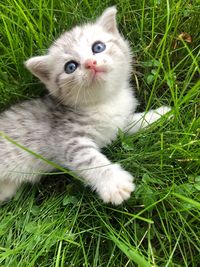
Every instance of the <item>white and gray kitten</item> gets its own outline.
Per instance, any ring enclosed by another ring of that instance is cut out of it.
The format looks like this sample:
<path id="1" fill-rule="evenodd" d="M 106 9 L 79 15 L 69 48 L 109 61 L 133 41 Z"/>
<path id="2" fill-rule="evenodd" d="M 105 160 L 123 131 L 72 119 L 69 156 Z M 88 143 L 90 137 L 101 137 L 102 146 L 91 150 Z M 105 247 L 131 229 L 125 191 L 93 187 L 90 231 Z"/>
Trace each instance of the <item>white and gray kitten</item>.
<path id="1" fill-rule="evenodd" d="M 86 184 L 91 186 L 105 203 L 110 202 L 117 205 L 128 199 L 135 188 L 132 175 L 126 171 L 118 164 L 113 164 L 101 153 L 100 149 L 109 144 L 116 138 L 119 128 L 134 133 L 157 120 L 171 109 L 167 107 L 163 107 L 144 113 L 135 113 L 137 102 L 129 81 L 131 70 L 131 52 L 128 42 L 119 34 L 116 24 L 116 8 L 112 7 L 105 10 L 103 14 L 93 23 L 78 26 L 63 34 L 50 48 L 47 55 L 30 58 L 26 63 L 27 68 L 44 83 L 51 95 L 40 99 L 23 102 L 12 107 L 8 110 L 0 114 L 0 131 L 19 144 L 31 150 L 45 158 L 70 169 L 83 178 Z M 39 180 L 42 173 L 52 171 L 52 166 L 4 138 L 0 137 L 0 202 L 4 202 L 15 194 L 20 185 L 25 182 L 35 182 Z"/>

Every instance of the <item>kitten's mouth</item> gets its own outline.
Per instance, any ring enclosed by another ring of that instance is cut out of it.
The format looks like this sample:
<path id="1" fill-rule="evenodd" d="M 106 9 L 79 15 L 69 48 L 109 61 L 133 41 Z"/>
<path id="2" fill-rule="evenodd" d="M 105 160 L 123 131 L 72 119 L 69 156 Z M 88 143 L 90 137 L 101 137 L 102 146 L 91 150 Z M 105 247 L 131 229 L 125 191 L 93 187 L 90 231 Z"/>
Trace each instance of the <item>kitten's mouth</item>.
<path id="1" fill-rule="evenodd" d="M 102 67 L 97 67 L 93 69 L 90 69 L 90 73 L 91 72 L 93 77 L 97 77 L 95 76 L 100 75 L 106 72 L 106 69 Z"/>
<path id="2" fill-rule="evenodd" d="M 89 73 L 91 78 L 91 82 L 99 81 L 100 80 L 104 80 L 103 77 L 105 73 L 107 73 L 108 70 L 106 69 L 108 68 L 95 66 L 97 67 L 95 68 L 90 69 L 90 73 Z"/>

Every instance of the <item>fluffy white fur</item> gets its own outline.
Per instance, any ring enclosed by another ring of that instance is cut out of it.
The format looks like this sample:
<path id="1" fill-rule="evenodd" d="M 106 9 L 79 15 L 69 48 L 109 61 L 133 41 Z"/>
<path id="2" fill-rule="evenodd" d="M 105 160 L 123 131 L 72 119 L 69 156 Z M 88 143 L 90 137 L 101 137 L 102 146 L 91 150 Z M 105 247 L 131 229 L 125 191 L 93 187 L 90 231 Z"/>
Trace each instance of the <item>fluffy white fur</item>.
<path id="1" fill-rule="evenodd" d="M 95 23 L 91 23 L 76 27 L 62 35 L 50 48 L 47 55 L 30 58 L 26 63 L 27 68 L 45 84 L 51 94 L 65 106 L 81 114 L 86 120 L 85 125 L 78 123 L 76 115 L 73 116 L 74 123 L 70 125 L 72 129 L 71 140 L 64 132 L 69 126 L 66 121 L 68 115 L 60 115 L 60 120 L 56 129 L 47 130 L 50 126 L 53 113 L 49 119 L 50 108 L 38 100 L 25 103 L 20 111 L 26 128 L 21 127 L 15 123 L 17 115 L 13 112 L 6 111 L 0 118 L 3 131 L 15 140 L 15 136 L 11 134 L 16 131 L 20 133 L 16 140 L 23 145 L 28 143 L 25 142 L 27 129 L 34 127 L 36 134 L 32 133 L 34 140 L 38 138 L 39 142 L 29 144 L 29 148 L 47 158 L 53 158 L 59 164 L 66 166 L 77 173 L 97 192 L 104 202 L 110 202 L 117 205 L 128 199 L 135 186 L 133 182 L 133 177 L 118 164 L 112 164 L 99 150 L 115 139 L 119 128 L 134 133 L 152 123 L 171 109 L 164 106 L 146 113 L 135 113 L 137 102 L 129 82 L 131 70 L 131 52 L 128 42 L 119 34 L 116 24 L 116 8 L 112 7 L 105 10 Z M 3 146 L 11 151 L 3 166 L 0 162 L 0 203 L 14 195 L 20 184 L 26 181 L 36 182 L 40 177 L 36 175 L 16 175 L 11 172 L 14 163 L 17 170 L 27 172 L 49 171 L 47 164 L 22 151 L 12 152 L 13 146 L 7 140 L 0 141 L 0 159 L 5 154 Z M 68 74 L 64 71 L 64 65 L 71 60 L 78 62 L 78 67 L 74 73 Z M 106 49 L 101 53 L 93 54 L 91 47 L 97 40 L 105 43 Z M 85 67 L 86 60 L 94 60 L 99 68 L 104 71 L 95 73 Z M 32 117 L 30 109 L 47 117 L 46 122 L 37 121 Z M 51 148 L 44 145 L 48 141 L 44 140 L 45 136 L 50 140 L 48 144 Z M 67 147 L 67 154 L 61 151 Z M 56 145 L 57 151 L 52 149 Z M 14 123 L 14 128 L 9 126 Z M 81 136 L 76 136 L 79 131 Z M 16 107 L 16 113 L 20 110 Z M 54 131 L 54 135 L 48 135 Z M 47 133 L 42 133 L 46 129 Z M 9 127 L 13 129 L 8 131 Z M 58 112 L 54 109 L 54 113 Z"/>

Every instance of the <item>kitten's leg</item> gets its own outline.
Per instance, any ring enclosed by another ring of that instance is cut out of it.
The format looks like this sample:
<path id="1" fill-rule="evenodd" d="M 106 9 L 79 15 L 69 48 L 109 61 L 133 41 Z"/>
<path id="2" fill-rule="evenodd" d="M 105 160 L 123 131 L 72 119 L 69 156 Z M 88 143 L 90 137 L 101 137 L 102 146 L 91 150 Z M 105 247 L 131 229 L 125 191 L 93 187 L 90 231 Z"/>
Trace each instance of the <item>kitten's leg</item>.
<path id="1" fill-rule="evenodd" d="M 2 180 L 4 181 L 0 181 L 0 204 L 4 202 L 6 202 L 12 198 L 15 194 L 18 188 L 19 188 L 19 184 L 16 183 L 12 181 L 6 180 Z"/>
<path id="2" fill-rule="evenodd" d="M 103 201 L 107 203 L 110 202 L 116 205 L 121 204 L 125 200 L 129 198 L 132 191 L 134 191 L 135 186 L 133 183 L 133 177 L 118 164 L 112 164 L 98 149 L 95 143 L 94 143 L 89 139 L 82 137 L 72 139 L 68 144 L 65 144 L 65 162 L 69 168 L 74 171 L 79 175 L 85 180 L 86 184 L 90 185 L 99 195 Z"/>
<path id="3" fill-rule="evenodd" d="M 144 128 L 148 126 L 159 119 L 164 115 L 171 110 L 171 108 L 166 106 L 161 106 L 160 108 L 146 112 L 138 113 L 134 113 L 129 119 L 129 123 L 126 128 L 125 131 L 128 131 L 129 134 L 135 133 Z"/>

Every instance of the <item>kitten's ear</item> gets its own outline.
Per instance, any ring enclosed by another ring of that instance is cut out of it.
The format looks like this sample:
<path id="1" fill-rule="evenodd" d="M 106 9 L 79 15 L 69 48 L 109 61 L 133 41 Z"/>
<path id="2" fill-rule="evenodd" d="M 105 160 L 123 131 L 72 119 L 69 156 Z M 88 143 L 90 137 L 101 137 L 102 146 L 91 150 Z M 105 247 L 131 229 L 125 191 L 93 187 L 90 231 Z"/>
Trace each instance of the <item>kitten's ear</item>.
<path id="1" fill-rule="evenodd" d="M 97 20 L 97 24 L 101 25 L 106 31 L 113 33 L 118 33 L 117 25 L 116 20 L 116 16 L 117 10 L 115 6 L 114 6 L 107 8 L 103 13 Z"/>
<path id="2" fill-rule="evenodd" d="M 49 82 L 49 75 L 50 77 L 48 62 L 49 64 L 49 56 L 47 55 L 43 56 L 39 56 L 33 57 L 29 59 L 25 62 L 25 65 L 29 71 L 37 77 L 43 82 L 46 83 L 48 80 Z"/>

